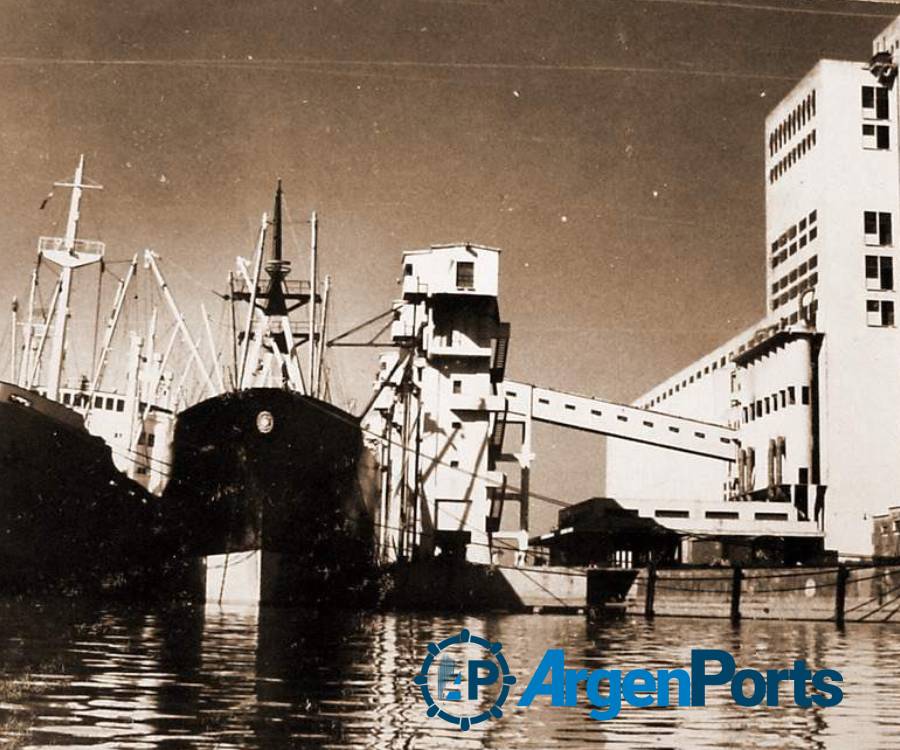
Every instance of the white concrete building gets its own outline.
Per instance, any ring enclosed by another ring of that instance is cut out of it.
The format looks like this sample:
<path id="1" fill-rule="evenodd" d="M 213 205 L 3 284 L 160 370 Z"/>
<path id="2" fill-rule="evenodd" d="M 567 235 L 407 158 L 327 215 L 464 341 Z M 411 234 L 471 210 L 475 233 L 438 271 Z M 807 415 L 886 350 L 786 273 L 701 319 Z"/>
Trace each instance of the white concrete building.
<path id="1" fill-rule="evenodd" d="M 500 511 L 505 476 L 495 468 L 496 456 L 492 448 L 492 433 L 505 404 L 497 385 L 503 380 L 508 327 L 500 322 L 498 306 L 499 250 L 471 244 L 454 244 L 403 254 L 402 299 L 396 302 L 391 335 L 399 350 L 383 356 L 376 388 L 382 386 L 367 420 L 368 431 L 383 436 L 380 457 L 383 475 L 380 521 L 382 551 L 387 559 L 436 552 L 460 555 L 473 562 L 491 561 L 491 510 Z"/>
<path id="2" fill-rule="evenodd" d="M 891 58 L 900 47 L 900 17 L 873 42 L 874 57 L 870 62 L 820 61 L 767 116 L 765 132 L 766 230 L 766 314 L 760 322 L 644 394 L 634 404 L 654 410 L 736 426 L 740 453 L 731 466 L 613 440 L 607 448 L 607 494 L 625 503 L 650 503 L 662 510 L 667 501 L 691 499 L 702 502 L 769 500 L 774 515 L 785 501 L 824 528 L 826 547 L 846 556 L 872 554 L 872 517 L 900 503 L 900 334 L 896 328 L 895 229 L 900 211 L 900 171 L 896 69 Z"/>

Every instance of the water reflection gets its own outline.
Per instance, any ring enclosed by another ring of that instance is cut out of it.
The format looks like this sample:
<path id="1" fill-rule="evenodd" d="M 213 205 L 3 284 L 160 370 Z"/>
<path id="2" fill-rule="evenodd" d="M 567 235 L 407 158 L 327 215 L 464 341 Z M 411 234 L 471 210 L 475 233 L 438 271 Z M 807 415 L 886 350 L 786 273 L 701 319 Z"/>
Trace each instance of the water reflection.
<path id="1" fill-rule="evenodd" d="M 87 603 L 49 602 L 0 604 L 0 728 L 4 741 L 23 747 L 76 746 L 129 748 L 434 747 L 506 747 L 721 748 L 741 747 L 804 748 L 896 748 L 900 729 L 900 650 L 896 628 L 873 624 L 849 626 L 844 633 L 825 623 L 745 622 L 736 628 L 721 620 L 633 619 L 591 625 L 578 616 L 445 617 L 383 614 L 311 616 L 307 613 L 182 607 L 97 609 Z M 502 643 L 513 672 L 526 679 L 547 646 L 565 646 L 568 667 L 657 669 L 687 664 L 692 647 L 728 648 L 740 664 L 777 669 L 802 656 L 816 667 L 828 666 L 844 672 L 846 700 L 831 709 L 739 708 L 717 694 L 704 709 L 624 708 L 617 721 L 600 723 L 588 718 L 588 707 L 550 709 L 539 700 L 526 710 L 507 703 L 506 717 L 465 733 L 426 716 L 411 681 L 429 642 L 457 632 L 462 626 Z"/>

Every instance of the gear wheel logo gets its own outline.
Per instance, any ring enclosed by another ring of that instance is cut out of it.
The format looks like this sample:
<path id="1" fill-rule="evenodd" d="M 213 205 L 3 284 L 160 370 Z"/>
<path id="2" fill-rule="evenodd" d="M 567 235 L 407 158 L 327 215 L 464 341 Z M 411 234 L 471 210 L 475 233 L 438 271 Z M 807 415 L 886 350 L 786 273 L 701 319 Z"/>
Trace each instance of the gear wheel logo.
<path id="1" fill-rule="evenodd" d="M 462 731 L 493 718 L 500 718 L 503 714 L 502 707 L 509 695 L 510 689 L 516 681 L 502 652 L 502 644 L 472 634 L 464 628 L 458 634 L 428 645 L 427 654 L 413 682 L 420 690 L 426 704 L 426 714 L 430 717 L 437 717 L 457 726 Z"/>

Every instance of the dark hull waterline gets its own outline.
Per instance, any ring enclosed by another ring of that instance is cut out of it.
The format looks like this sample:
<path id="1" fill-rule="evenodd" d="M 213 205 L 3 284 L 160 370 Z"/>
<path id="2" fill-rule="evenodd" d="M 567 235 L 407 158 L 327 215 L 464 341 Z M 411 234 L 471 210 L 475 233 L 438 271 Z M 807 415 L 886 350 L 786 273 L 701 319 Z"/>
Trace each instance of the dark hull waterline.
<path id="1" fill-rule="evenodd" d="M 213 397 L 179 413 L 174 436 L 171 475 L 164 497 L 166 513 L 183 554 L 190 556 L 232 555 L 257 550 L 278 564 L 263 567 L 262 595 L 266 603 L 289 605 L 352 605 L 373 597 L 376 577 L 373 517 L 375 469 L 357 420 L 352 415 L 324 402 L 285 389 L 255 388 Z"/>

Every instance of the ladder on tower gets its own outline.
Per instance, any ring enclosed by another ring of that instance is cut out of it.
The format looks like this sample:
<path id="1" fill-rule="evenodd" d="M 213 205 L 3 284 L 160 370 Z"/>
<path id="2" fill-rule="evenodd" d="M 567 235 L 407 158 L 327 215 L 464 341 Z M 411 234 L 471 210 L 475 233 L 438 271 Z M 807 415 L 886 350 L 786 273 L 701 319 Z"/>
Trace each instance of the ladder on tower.
<path id="1" fill-rule="evenodd" d="M 496 339 L 492 364 L 490 370 L 491 383 L 498 383 L 502 382 L 505 376 L 505 371 L 509 348 L 510 332 L 510 323 L 500 323 L 498 326 L 498 333 Z"/>
<path id="2" fill-rule="evenodd" d="M 489 462 L 492 468 L 499 459 L 502 453 L 506 430 L 509 407 L 507 402 L 502 412 L 497 412 L 493 415 L 491 431 L 489 441 Z"/>

